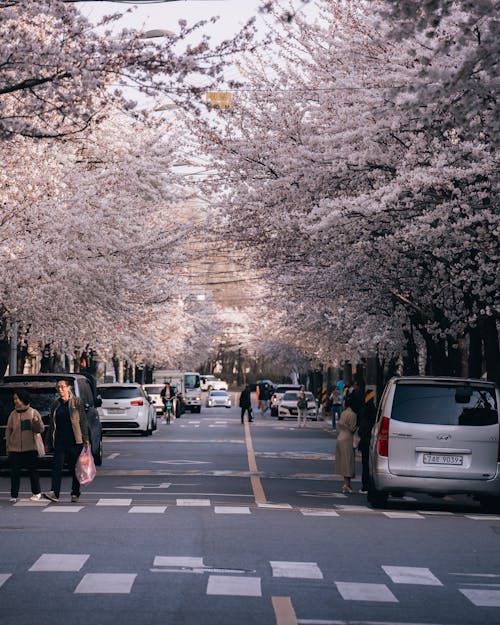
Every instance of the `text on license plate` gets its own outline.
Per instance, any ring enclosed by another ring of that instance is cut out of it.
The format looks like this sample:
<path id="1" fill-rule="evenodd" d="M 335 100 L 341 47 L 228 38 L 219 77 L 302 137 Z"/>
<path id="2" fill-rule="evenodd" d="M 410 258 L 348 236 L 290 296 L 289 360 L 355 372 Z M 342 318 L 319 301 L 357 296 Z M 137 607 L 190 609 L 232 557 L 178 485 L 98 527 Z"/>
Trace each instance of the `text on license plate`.
<path id="1" fill-rule="evenodd" d="M 424 464 L 434 464 L 457 465 L 463 465 L 463 456 L 457 455 L 435 454 L 423 454 L 423 460 Z"/>

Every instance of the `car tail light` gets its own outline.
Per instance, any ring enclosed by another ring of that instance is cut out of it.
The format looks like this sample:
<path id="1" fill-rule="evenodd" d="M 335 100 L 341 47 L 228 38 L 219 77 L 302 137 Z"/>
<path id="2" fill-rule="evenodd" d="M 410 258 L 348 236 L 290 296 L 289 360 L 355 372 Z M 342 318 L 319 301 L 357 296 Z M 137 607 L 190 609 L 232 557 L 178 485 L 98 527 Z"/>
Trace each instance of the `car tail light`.
<path id="1" fill-rule="evenodd" d="M 142 406 L 144 404 L 143 400 L 131 400 L 130 404 L 136 406 Z"/>
<path id="2" fill-rule="evenodd" d="M 389 417 L 382 417 L 378 440 L 378 454 L 383 457 L 388 457 L 389 426 L 390 422 Z"/>

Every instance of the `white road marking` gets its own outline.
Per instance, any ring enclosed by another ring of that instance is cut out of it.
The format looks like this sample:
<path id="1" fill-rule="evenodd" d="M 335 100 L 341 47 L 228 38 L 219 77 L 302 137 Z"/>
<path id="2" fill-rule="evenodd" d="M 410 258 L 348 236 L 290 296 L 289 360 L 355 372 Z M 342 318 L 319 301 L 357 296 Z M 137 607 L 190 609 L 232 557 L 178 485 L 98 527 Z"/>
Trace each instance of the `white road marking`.
<path id="1" fill-rule="evenodd" d="M 413 512 L 386 511 L 382 513 L 385 517 L 396 519 L 423 519 L 426 518 L 417 513 Z"/>
<path id="2" fill-rule="evenodd" d="M 453 516 L 454 514 L 453 512 L 447 511 L 434 511 L 418 510 L 416 511 L 420 514 L 431 516 L 440 516 L 442 515 L 447 516 Z"/>
<path id="3" fill-rule="evenodd" d="M 469 589 L 459 588 L 459 591 L 476 606 L 481 607 L 500 607 L 500 590 L 484 589 Z"/>
<path id="4" fill-rule="evenodd" d="M 335 582 L 337 588 L 343 599 L 347 600 L 381 602 L 398 602 L 397 599 L 385 584 L 359 583 Z"/>
<path id="5" fill-rule="evenodd" d="M 214 509 L 215 514 L 250 514 L 250 510 L 249 507 L 239 506 L 215 506 Z"/>
<path id="6" fill-rule="evenodd" d="M 0 573 L 0 588 L 11 576 L 11 574 L 6 574 L 2 573 L 1 575 Z"/>
<path id="7" fill-rule="evenodd" d="M 392 566 L 386 566 L 382 565 L 382 568 L 394 583 L 405 584 L 414 584 L 425 585 L 442 586 L 443 584 L 433 574 L 428 568 L 420 567 Z"/>
<path id="8" fill-rule="evenodd" d="M 51 506 L 43 510 L 43 512 L 48 513 L 59 513 L 57 512 L 66 513 L 73 513 L 78 512 L 83 509 L 84 506 L 77 506 L 71 505 L 73 506 L 56 505 L 58 506 Z"/>
<path id="9" fill-rule="evenodd" d="M 491 521 L 500 521 L 500 516 L 486 515 L 464 515 L 466 519 L 467 518 L 473 520 L 477 520 L 484 521 L 482 520 Z"/>
<path id="10" fill-rule="evenodd" d="M 79 571 L 83 566 L 90 556 L 87 554 L 42 554 L 34 564 L 30 567 L 29 571 L 33 571 L 37 572 L 42 571 L 62 571 L 66 572 L 73 571 Z"/>
<path id="11" fill-rule="evenodd" d="M 313 510 L 301 509 L 301 514 L 305 516 L 323 516 L 338 517 L 339 515 L 336 511 L 332 510 Z"/>
<path id="12" fill-rule="evenodd" d="M 14 507 L 44 507 L 50 504 L 50 501 L 43 499 L 42 499 L 38 501 L 31 501 L 28 499 L 24 500 L 21 500 L 14 504 Z"/>
<path id="13" fill-rule="evenodd" d="M 209 499 L 177 499 L 176 501 L 176 505 L 179 506 L 204 506 L 206 507 L 211 505 L 211 503 Z"/>
<path id="14" fill-rule="evenodd" d="M 259 508 L 270 509 L 292 509 L 292 506 L 289 504 L 280 504 L 264 503 L 258 502 L 257 505 Z"/>
<path id="15" fill-rule="evenodd" d="M 302 579 L 323 579 L 323 575 L 316 562 L 302 562 L 280 561 L 270 561 L 273 577 L 299 578 Z"/>
<path id="16" fill-rule="evenodd" d="M 108 498 L 102 498 L 97 501 L 96 506 L 130 506 L 132 502 L 132 499 L 126 499 L 114 498 L 116 499 Z"/>
<path id="17" fill-rule="evenodd" d="M 96 573 L 92 574 L 85 574 L 75 590 L 76 594 L 130 594 L 134 582 L 137 574 L 125 574 Z"/>
<path id="18" fill-rule="evenodd" d="M 374 514 L 379 512 L 375 510 L 366 506 L 357 505 L 349 505 L 337 504 L 336 508 L 344 512 L 361 512 L 366 513 L 366 512 Z"/>
<path id="19" fill-rule="evenodd" d="M 155 556 L 153 564 L 155 566 L 171 567 L 182 568 L 204 568 L 203 558 L 198 557 L 180 556 Z"/>
<path id="20" fill-rule="evenodd" d="M 122 489 L 142 491 L 144 489 L 168 489 L 173 484 L 169 483 L 162 483 L 158 485 L 138 485 L 122 486 L 118 486 L 115 488 Z"/>
<path id="21" fill-rule="evenodd" d="M 156 514 L 163 514 L 167 508 L 167 506 L 134 506 L 128 510 L 128 513 L 135 513 Z"/>
<path id="22" fill-rule="evenodd" d="M 220 576 L 211 575 L 208 580 L 207 589 L 207 595 L 219 595 L 262 597 L 261 586 L 261 579 L 250 577 Z"/>
<path id="23" fill-rule="evenodd" d="M 112 460 L 117 458 L 120 454 L 121 453 L 115 452 L 117 453 L 113 453 L 106 457 L 107 460 Z"/>

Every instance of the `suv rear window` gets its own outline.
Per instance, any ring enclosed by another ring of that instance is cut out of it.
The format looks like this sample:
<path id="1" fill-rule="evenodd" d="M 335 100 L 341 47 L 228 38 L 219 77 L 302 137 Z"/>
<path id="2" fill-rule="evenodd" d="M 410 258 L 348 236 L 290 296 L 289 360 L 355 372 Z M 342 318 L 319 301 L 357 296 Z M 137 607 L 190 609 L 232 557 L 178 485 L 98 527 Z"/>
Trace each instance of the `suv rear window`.
<path id="1" fill-rule="evenodd" d="M 142 397 L 141 391 L 137 388 L 116 387 L 112 387 L 98 386 L 98 393 L 102 399 L 126 399 L 133 398 Z"/>
<path id="2" fill-rule="evenodd" d="M 405 384 L 396 384 L 391 416 L 393 420 L 411 423 L 433 424 L 440 425 L 478 426 L 498 424 L 498 416 L 495 392 L 493 387 L 445 385 Z"/>

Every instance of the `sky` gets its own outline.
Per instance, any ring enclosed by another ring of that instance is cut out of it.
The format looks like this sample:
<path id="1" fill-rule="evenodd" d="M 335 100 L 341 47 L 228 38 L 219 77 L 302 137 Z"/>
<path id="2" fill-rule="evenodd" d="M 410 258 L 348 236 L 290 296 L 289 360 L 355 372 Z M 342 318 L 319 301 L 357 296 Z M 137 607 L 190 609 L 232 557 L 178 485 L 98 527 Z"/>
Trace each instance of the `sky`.
<path id="1" fill-rule="evenodd" d="M 118 12 L 125 13 L 129 8 L 131 13 L 126 13 L 119 23 L 122 27 L 128 27 L 140 30 L 163 29 L 176 31 L 178 27 L 178 21 L 184 19 L 190 24 L 204 19 L 208 19 L 214 16 L 221 16 L 217 24 L 207 26 L 207 30 L 216 42 L 234 35 L 241 26 L 250 18 L 257 13 L 262 0 L 182 0 L 175 2 L 145 4 L 137 5 L 112 2 L 83 2 L 78 5 L 82 13 L 92 22 L 96 22 L 102 16 Z"/>

